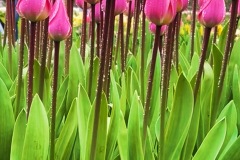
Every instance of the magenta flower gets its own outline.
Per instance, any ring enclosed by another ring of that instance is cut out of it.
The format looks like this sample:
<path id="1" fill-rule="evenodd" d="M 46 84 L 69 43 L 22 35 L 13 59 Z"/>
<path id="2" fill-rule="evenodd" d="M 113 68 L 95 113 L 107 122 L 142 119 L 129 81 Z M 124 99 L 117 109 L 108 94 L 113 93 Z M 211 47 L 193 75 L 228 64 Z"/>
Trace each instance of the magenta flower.
<path id="1" fill-rule="evenodd" d="M 198 14 L 198 19 L 200 23 L 207 27 L 211 28 L 219 24 L 224 20 L 226 12 L 225 5 L 225 4 L 224 0 L 204 0 L 202 5 Z"/>
<path id="2" fill-rule="evenodd" d="M 51 8 L 51 4 L 49 0 L 18 0 L 16 7 L 16 9 L 19 15 L 24 18 L 33 22 L 40 21 L 46 19 L 49 15 Z"/>
<path id="3" fill-rule="evenodd" d="M 186 9 L 188 5 L 188 0 L 178 0 L 176 1 L 177 5 L 177 12 L 180 12 Z"/>
<path id="4" fill-rule="evenodd" d="M 132 3 L 131 6 L 130 14 L 128 13 L 129 11 L 129 2 L 127 3 L 127 7 L 125 11 L 124 10 L 124 14 L 130 16 L 128 15 L 133 16 L 135 8 L 135 0 L 132 0 L 131 3 Z"/>
<path id="5" fill-rule="evenodd" d="M 127 4 L 126 0 L 116 0 L 115 3 L 115 13 L 114 11 L 115 16 L 120 14 L 124 12 L 127 8 Z M 102 8 L 104 12 L 106 9 L 106 0 L 103 0 L 102 3 Z"/>
<path id="6" fill-rule="evenodd" d="M 150 23 L 149 28 L 149 29 L 151 32 L 151 33 L 155 34 L 156 32 L 156 25 L 154 23 Z M 167 25 L 162 25 L 164 26 L 161 26 L 160 34 L 161 36 L 165 34 L 168 27 Z"/>
<path id="7" fill-rule="evenodd" d="M 146 0 L 145 8 L 144 8 L 146 16 L 149 20 L 150 21 L 157 25 L 162 25 L 166 24 L 166 25 L 172 22 L 172 21 L 175 17 L 176 13 L 176 4 L 175 0 Z"/>
<path id="8" fill-rule="evenodd" d="M 201 7 L 204 3 L 204 2 L 208 0 L 198 0 L 198 5 L 201 9 Z"/>
<path id="9" fill-rule="evenodd" d="M 69 21 L 69 18 L 67 14 L 65 6 L 63 0 L 56 0 L 56 2 L 54 4 L 49 17 L 49 25 L 48 30 L 50 38 L 55 41 L 61 41 L 69 37 L 71 33 L 71 25 Z"/>
<path id="10" fill-rule="evenodd" d="M 96 4 L 95 7 L 95 21 L 96 23 L 100 23 L 101 21 L 101 6 L 100 2 Z M 91 12 L 89 12 L 89 16 L 90 20 L 92 19 L 91 16 L 92 18 Z"/>
<path id="11" fill-rule="evenodd" d="M 84 0 L 76 0 L 76 5 L 83 9 L 84 5 Z M 91 6 L 88 2 L 87 4 L 87 8 L 90 8 Z"/>

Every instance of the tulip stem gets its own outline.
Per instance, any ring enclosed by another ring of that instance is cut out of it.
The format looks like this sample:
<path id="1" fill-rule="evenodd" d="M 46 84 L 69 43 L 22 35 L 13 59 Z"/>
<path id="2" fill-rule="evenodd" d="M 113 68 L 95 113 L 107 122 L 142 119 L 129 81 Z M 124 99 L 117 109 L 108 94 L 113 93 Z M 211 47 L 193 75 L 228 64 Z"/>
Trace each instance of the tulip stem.
<path id="1" fill-rule="evenodd" d="M 97 38 L 96 36 L 97 40 L 97 54 L 96 52 L 97 57 L 100 57 L 100 47 L 101 33 L 101 24 L 99 23 L 97 23 Z"/>
<path id="2" fill-rule="evenodd" d="M 126 37 L 125 50 L 125 54 L 124 52 L 125 56 L 124 54 L 125 64 L 126 62 L 127 56 L 129 48 L 129 40 L 131 27 L 132 19 L 131 11 L 132 1 L 127 2 L 129 3 L 128 15 L 127 26 Z"/>
<path id="3" fill-rule="evenodd" d="M 198 102 L 197 101 L 197 97 L 201 82 L 201 79 L 204 67 L 204 63 L 206 58 L 208 45 L 210 36 L 211 28 L 205 27 L 204 33 L 204 37 L 202 47 L 202 52 L 201 54 L 199 67 L 196 80 L 194 90 L 194 103 Z"/>
<path id="4" fill-rule="evenodd" d="M 123 14 L 120 14 L 120 23 L 119 21 L 120 25 L 119 23 L 120 30 L 120 34 L 121 46 L 121 67 L 123 73 L 125 69 L 125 65 L 124 52 L 124 34 L 123 19 Z"/>
<path id="5" fill-rule="evenodd" d="M 179 63 L 179 51 L 178 53 L 179 45 L 179 38 L 180 26 L 182 14 L 182 12 L 178 12 L 180 13 L 177 13 L 177 17 L 176 26 L 175 25 L 176 29 L 176 37 L 175 41 L 176 39 L 175 46 L 175 63 L 177 71 L 179 71 L 178 67 Z"/>
<path id="6" fill-rule="evenodd" d="M 87 11 L 87 2 L 84 2 L 83 11 L 82 27 L 81 30 L 82 30 L 81 35 L 81 48 L 80 53 L 82 57 L 83 62 L 85 62 L 85 57 L 86 41 L 86 27 Z"/>
<path id="7" fill-rule="evenodd" d="M 43 38 L 42 43 L 43 43 L 42 47 L 41 58 L 40 76 L 39 89 L 39 96 L 41 100 L 43 100 L 44 84 L 45 66 L 46 67 L 47 46 L 48 42 L 48 22 L 49 18 L 45 19 L 43 25 L 44 23 L 43 34 Z"/>
<path id="8" fill-rule="evenodd" d="M 145 152 L 146 139 L 147 135 L 147 128 L 149 121 L 150 103 L 152 92 L 152 88 L 153 84 L 154 74 L 156 63 L 158 47 L 160 38 L 159 39 L 160 35 L 161 26 L 157 26 L 156 31 L 155 39 L 154 44 L 152 55 L 152 58 L 151 63 L 149 76 L 148 83 L 147 93 L 145 105 L 144 110 L 144 114 L 143 131 L 143 139 L 142 143 L 143 147 L 143 152 Z"/>
<path id="9" fill-rule="evenodd" d="M 21 29 L 20 44 L 19 57 L 18 66 L 18 70 L 17 87 L 16 104 L 15 118 L 17 118 L 18 114 L 19 114 L 21 109 L 20 108 L 20 103 L 22 87 L 21 85 L 22 83 L 23 64 L 24 54 L 24 42 L 25 26 L 25 21 L 26 21 L 23 17 L 21 20 Z"/>
<path id="10" fill-rule="evenodd" d="M 143 103 L 145 100 L 145 91 L 144 93 L 145 88 L 145 84 L 143 83 L 145 83 L 144 79 L 145 81 L 144 75 L 145 71 L 144 73 L 145 69 L 145 40 L 146 34 L 145 30 L 146 24 L 146 17 L 145 13 L 142 13 L 142 35 L 141 50 L 141 99 Z M 142 3 L 142 8 L 146 7 L 145 6 L 145 2 L 147 1 L 143 0 Z"/>
<path id="11" fill-rule="evenodd" d="M 237 17 L 238 0 L 232 0 L 232 7 L 230 19 L 228 34 L 226 46 L 224 55 L 223 57 L 219 79 L 217 87 L 217 93 L 216 102 L 212 109 L 211 125 L 212 127 L 215 123 L 215 121 L 217 117 L 218 109 L 220 104 L 220 100 L 222 95 L 223 86 L 226 73 L 228 62 L 231 54 L 231 50 L 233 46 L 234 42 L 233 38 L 235 33 L 235 29 L 234 29 L 236 25 Z"/>
<path id="12" fill-rule="evenodd" d="M 97 139 L 97 135 L 99 123 L 99 118 L 101 102 L 101 98 L 103 86 L 104 76 L 105 58 L 106 51 L 107 45 L 108 30 L 109 18 L 110 10 L 111 6 L 115 6 L 115 0 L 107 0 L 106 3 L 105 21 L 104 22 L 103 32 L 101 50 L 101 54 L 99 74 L 98 81 L 96 97 L 95 108 L 94 116 L 93 129 L 92 139 L 91 143 L 90 160 L 94 160 L 95 158 L 96 149 Z"/>
<path id="13" fill-rule="evenodd" d="M 136 12 L 135 10 L 134 21 L 135 19 L 134 24 L 133 39 L 133 44 L 132 48 L 133 46 L 132 51 L 133 55 L 137 54 L 136 53 L 137 44 L 136 46 L 138 35 L 138 30 L 139 22 L 140 6 L 140 0 L 136 0 L 135 2 L 135 6 Z"/>
<path id="14" fill-rule="evenodd" d="M 28 58 L 28 81 L 27 98 L 27 107 L 28 105 L 27 112 L 27 119 L 29 115 L 29 114 L 32 101 L 33 91 L 33 74 L 34 68 L 33 70 L 34 62 L 34 52 L 35 38 L 36 22 L 31 22 L 31 26 L 30 30 L 31 34 L 30 39 L 30 46 Z"/>
<path id="15" fill-rule="evenodd" d="M 190 59 L 192 59 L 194 52 L 194 41 L 195 35 L 196 21 L 196 12 L 197 4 L 197 0 L 193 0 L 192 5 L 192 17 L 191 32 L 191 46 Z"/>
<path id="16" fill-rule="evenodd" d="M 91 96 L 92 86 L 93 70 L 94 53 L 95 35 L 95 4 L 92 4 L 91 7 L 92 20 L 91 25 L 91 47 L 90 62 L 89 73 L 88 94 L 90 98 Z"/>
<path id="17" fill-rule="evenodd" d="M 53 77 L 52 88 L 52 106 L 51 127 L 51 131 L 50 148 L 50 160 L 54 160 L 55 140 L 55 128 L 56 114 L 57 92 L 58 74 L 58 70 L 59 58 L 59 54 L 60 42 L 58 41 L 54 41 L 55 46 L 54 61 Z"/>
<path id="18" fill-rule="evenodd" d="M 165 54 L 163 56 L 162 70 L 161 89 L 160 109 L 161 118 L 160 119 L 160 132 L 159 151 L 159 159 L 164 159 L 164 147 L 165 125 L 165 112 L 167 107 L 168 93 L 169 78 L 171 67 L 171 54 L 168 53 L 171 53 L 171 49 L 172 45 L 170 44 L 171 42 L 173 28 L 173 24 L 171 23 L 168 28 L 167 37 Z"/>

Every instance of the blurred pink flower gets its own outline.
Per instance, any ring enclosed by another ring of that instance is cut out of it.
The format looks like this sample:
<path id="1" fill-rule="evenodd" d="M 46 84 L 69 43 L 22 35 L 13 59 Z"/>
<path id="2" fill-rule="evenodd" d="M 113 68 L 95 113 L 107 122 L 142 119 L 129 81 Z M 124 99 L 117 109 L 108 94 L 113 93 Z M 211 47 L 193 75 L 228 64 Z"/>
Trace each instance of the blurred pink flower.
<path id="1" fill-rule="evenodd" d="M 135 0 L 132 0 L 131 3 L 130 17 L 131 16 L 133 16 L 135 8 Z M 129 15 L 129 1 L 127 4 L 127 7 L 125 11 L 124 12 L 125 15 Z"/>
<path id="2" fill-rule="evenodd" d="M 166 24 L 166 25 L 172 22 L 172 21 L 175 17 L 176 13 L 176 4 L 175 0 L 146 0 L 145 8 L 144 8 L 146 16 L 149 20 L 150 21 L 157 25 L 162 25 Z"/>
<path id="3" fill-rule="evenodd" d="M 127 1 L 125 0 L 115 0 L 115 13 L 114 11 L 115 16 L 120 14 L 124 12 L 127 8 Z M 106 0 L 102 0 L 102 8 L 104 12 L 106 9 Z"/>
<path id="4" fill-rule="evenodd" d="M 177 12 L 180 12 L 184 10 L 188 7 L 188 0 L 178 0 L 176 1 L 177 5 Z"/>
<path id="5" fill-rule="evenodd" d="M 49 15 L 51 8 L 51 4 L 49 0 L 18 0 L 16 7 L 16 9 L 19 15 L 24 18 L 33 22 L 40 21 L 46 19 Z"/>
<path id="6" fill-rule="evenodd" d="M 76 0 L 76 5 L 77 5 L 81 8 L 83 9 L 84 5 L 84 0 Z M 90 8 L 91 6 L 88 2 L 87 4 L 87 8 Z"/>
<path id="7" fill-rule="evenodd" d="M 100 2 L 96 4 L 95 7 L 95 21 L 96 23 L 100 23 L 101 21 L 101 7 Z M 89 12 L 89 16 L 90 20 L 92 19 L 91 16 L 92 18 L 91 12 Z"/>
<path id="8" fill-rule="evenodd" d="M 61 41 L 68 38 L 70 36 L 72 27 L 71 26 L 70 21 L 69 23 L 69 18 L 67 14 L 65 5 L 64 4 L 63 0 L 56 0 L 56 1 L 54 4 L 49 17 L 49 23 L 48 32 L 51 39 L 55 41 Z"/>
<path id="9" fill-rule="evenodd" d="M 225 4 L 224 0 L 204 0 L 197 17 L 198 17 L 199 22 L 205 26 L 211 28 L 219 24 L 224 20 L 226 12 Z"/>
<path id="10" fill-rule="evenodd" d="M 156 25 L 154 23 L 150 23 L 149 28 L 151 32 L 151 33 L 155 34 L 156 32 Z M 164 26 L 161 26 L 160 34 L 161 36 L 165 34 L 168 27 L 167 25 L 162 25 Z"/>

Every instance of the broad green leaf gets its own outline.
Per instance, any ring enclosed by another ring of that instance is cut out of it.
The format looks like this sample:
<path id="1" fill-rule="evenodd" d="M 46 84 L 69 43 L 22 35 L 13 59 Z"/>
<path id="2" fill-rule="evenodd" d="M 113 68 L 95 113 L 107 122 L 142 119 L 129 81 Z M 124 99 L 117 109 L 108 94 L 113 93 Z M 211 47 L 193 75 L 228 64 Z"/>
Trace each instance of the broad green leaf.
<path id="1" fill-rule="evenodd" d="M 84 88 L 80 85 L 78 93 L 77 105 L 77 109 L 78 127 L 78 131 L 80 142 L 80 146 L 81 150 L 80 153 L 81 159 L 84 159 L 85 154 L 86 142 L 87 131 L 86 129 L 88 124 L 88 120 L 90 115 L 90 112 L 92 107 L 88 96 L 87 93 Z"/>
<path id="2" fill-rule="evenodd" d="M 227 22 L 224 27 L 221 33 L 221 36 L 219 38 L 218 46 L 221 52 L 223 53 L 225 49 L 227 39 L 229 24 L 229 22 Z"/>
<path id="3" fill-rule="evenodd" d="M 172 109 L 167 123 L 165 135 L 164 157 L 167 159 L 179 159 L 181 154 L 181 151 L 183 147 L 189 128 L 193 111 L 194 100 L 193 96 L 193 92 L 191 87 L 189 83 L 186 78 L 182 75 L 179 78 L 178 82 L 175 96 Z M 186 96 L 188 100 L 182 99 L 182 95 Z"/>
<path id="4" fill-rule="evenodd" d="M 127 159 L 136 160 L 143 160 L 144 158 L 142 147 L 142 144 L 140 130 L 139 113 L 139 105 L 137 92 L 135 92 L 133 98 L 130 112 L 128 124 L 128 134 L 129 158 Z"/>
<path id="5" fill-rule="evenodd" d="M 179 52 L 179 63 L 184 75 L 187 75 L 190 68 L 190 65 L 187 59 L 184 55 L 183 53 Z"/>
<path id="6" fill-rule="evenodd" d="M 219 160 L 231 160 L 229 159 L 234 160 L 239 160 L 240 154 L 239 150 L 240 146 L 240 137 L 237 138 L 237 139 L 225 154 L 222 158 L 219 158 Z"/>
<path id="7" fill-rule="evenodd" d="M 2 64 L 1 62 L 0 64 L 0 77 L 5 84 L 8 90 L 9 90 L 12 85 L 13 82 L 6 69 Z"/>
<path id="8" fill-rule="evenodd" d="M 116 83 L 114 77 L 113 78 L 113 74 L 111 71 L 111 87 L 112 93 L 111 91 L 113 102 L 113 108 L 112 110 L 110 123 L 108 132 L 107 141 L 106 159 L 107 159 L 111 160 L 113 155 L 114 150 L 116 145 L 119 129 L 120 113 L 120 103 L 119 96 Z"/>
<path id="9" fill-rule="evenodd" d="M 145 151 L 145 155 L 144 159 L 149 160 L 154 160 L 155 159 L 154 156 L 154 147 L 152 143 L 152 138 L 150 132 L 150 131 L 148 128 L 147 135 L 146 144 Z"/>
<path id="10" fill-rule="evenodd" d="M 22 155 L 23 147 L 24 143 L 25 135 L 27 124 L 26 112 L 23 109 L 18 116 L 16 120 L 16 122 L 14 126 L 14 130 L 13 135 L 11 149 L 11 160 L 18 160 Z"/>
<path id="11" fill-rule="evenodd" d="M 38 95 L 35 95 L 32 102 L 27 125 L 24 142 L 22 156 L 22 160 L 35 159 L 43 159 L 43 160 L 47 159 L 48 154 L 49 150 L 49 124 L 46 111 Z"/>
<path id="12" fill-rule="evenodd" d="M 11 146 L 12 137 L 14 125 L 15 119 L 14 121 L 14 116 L 12 108 L 11 100 L 6 86 L 2 79 L 0 78 L 0 118 L 0 147 L 1 145 L 0 153 L 0 157 L 3 159 L 9 159 L 10 156 Z"/>
<path id="13" fill-rule="evenodd" d="M 76 104 L 76 99 L 74 99 L 68 114 L 64 125 L 60 134 L 56 142 L 55 147 L 55 159 L 69 159 L 72 151 L 76 135 L 77 131 L 77 121 Z"/>
<path id="14" fill-rule="evenodd" d="M 193 158 L 193 160 L 214 160 L 217 156 L 221 148 L 225 138 L 227 126 L 226 125 L 226 120 L 225 118 L 220 121 L 221 122 L 216 123 L 213 127 L 209 132 L 199 148 L 198 149 L 196 153 Z M 209 147 L 210 146 L 212 147 Z"/>
<path id="15" fill-rule="evenodd" d="M 128 132 L 125 122 L 122 112 L 120 115 L 120 123 L 118 137 L 118 143 L 119 153 L 122 160 L 128 160 Z"/>
<path id="16" fill-rule="evenodd" d="M 100 108 L 99 118 L 98 123 L 98 129 L 96 133 L 94 134 L 93 132 L 93 128 L 94 124 L 93 125 L 94 119 L 95 106 L 92 107 L 88 121 L 87 131 L 86 150 L 85 158 L 83 159 L 90 159 L 91 156 L 92 158 L 91 152 L 92 138 L 93 134 L 95 135 L 93 136 L 97 136 L 95 149 L 95 154 L 94 156 L 96 160 L 100 160 L 105 159 L 106 152 L 107 134 L 107 117 L 108 111 L 107 100 L 105 94 L 103 93 L 101 97 L 102 98 Z"/>

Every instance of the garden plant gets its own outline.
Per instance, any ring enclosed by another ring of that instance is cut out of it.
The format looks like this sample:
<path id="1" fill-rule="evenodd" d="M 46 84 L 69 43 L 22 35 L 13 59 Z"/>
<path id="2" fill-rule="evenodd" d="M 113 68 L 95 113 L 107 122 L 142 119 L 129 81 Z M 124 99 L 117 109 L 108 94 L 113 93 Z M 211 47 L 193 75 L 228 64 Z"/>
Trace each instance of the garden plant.
<path id="1" fill-rule="evenodd" d="M 240 160 L 240 44 L 238 23 L 240 15 L 240 2 L 236 0 L 120 0 L 6 0 L 5 9 L 0 15 L 4 25 L 0 39 L 0 160 L 130 160 Z"/>

